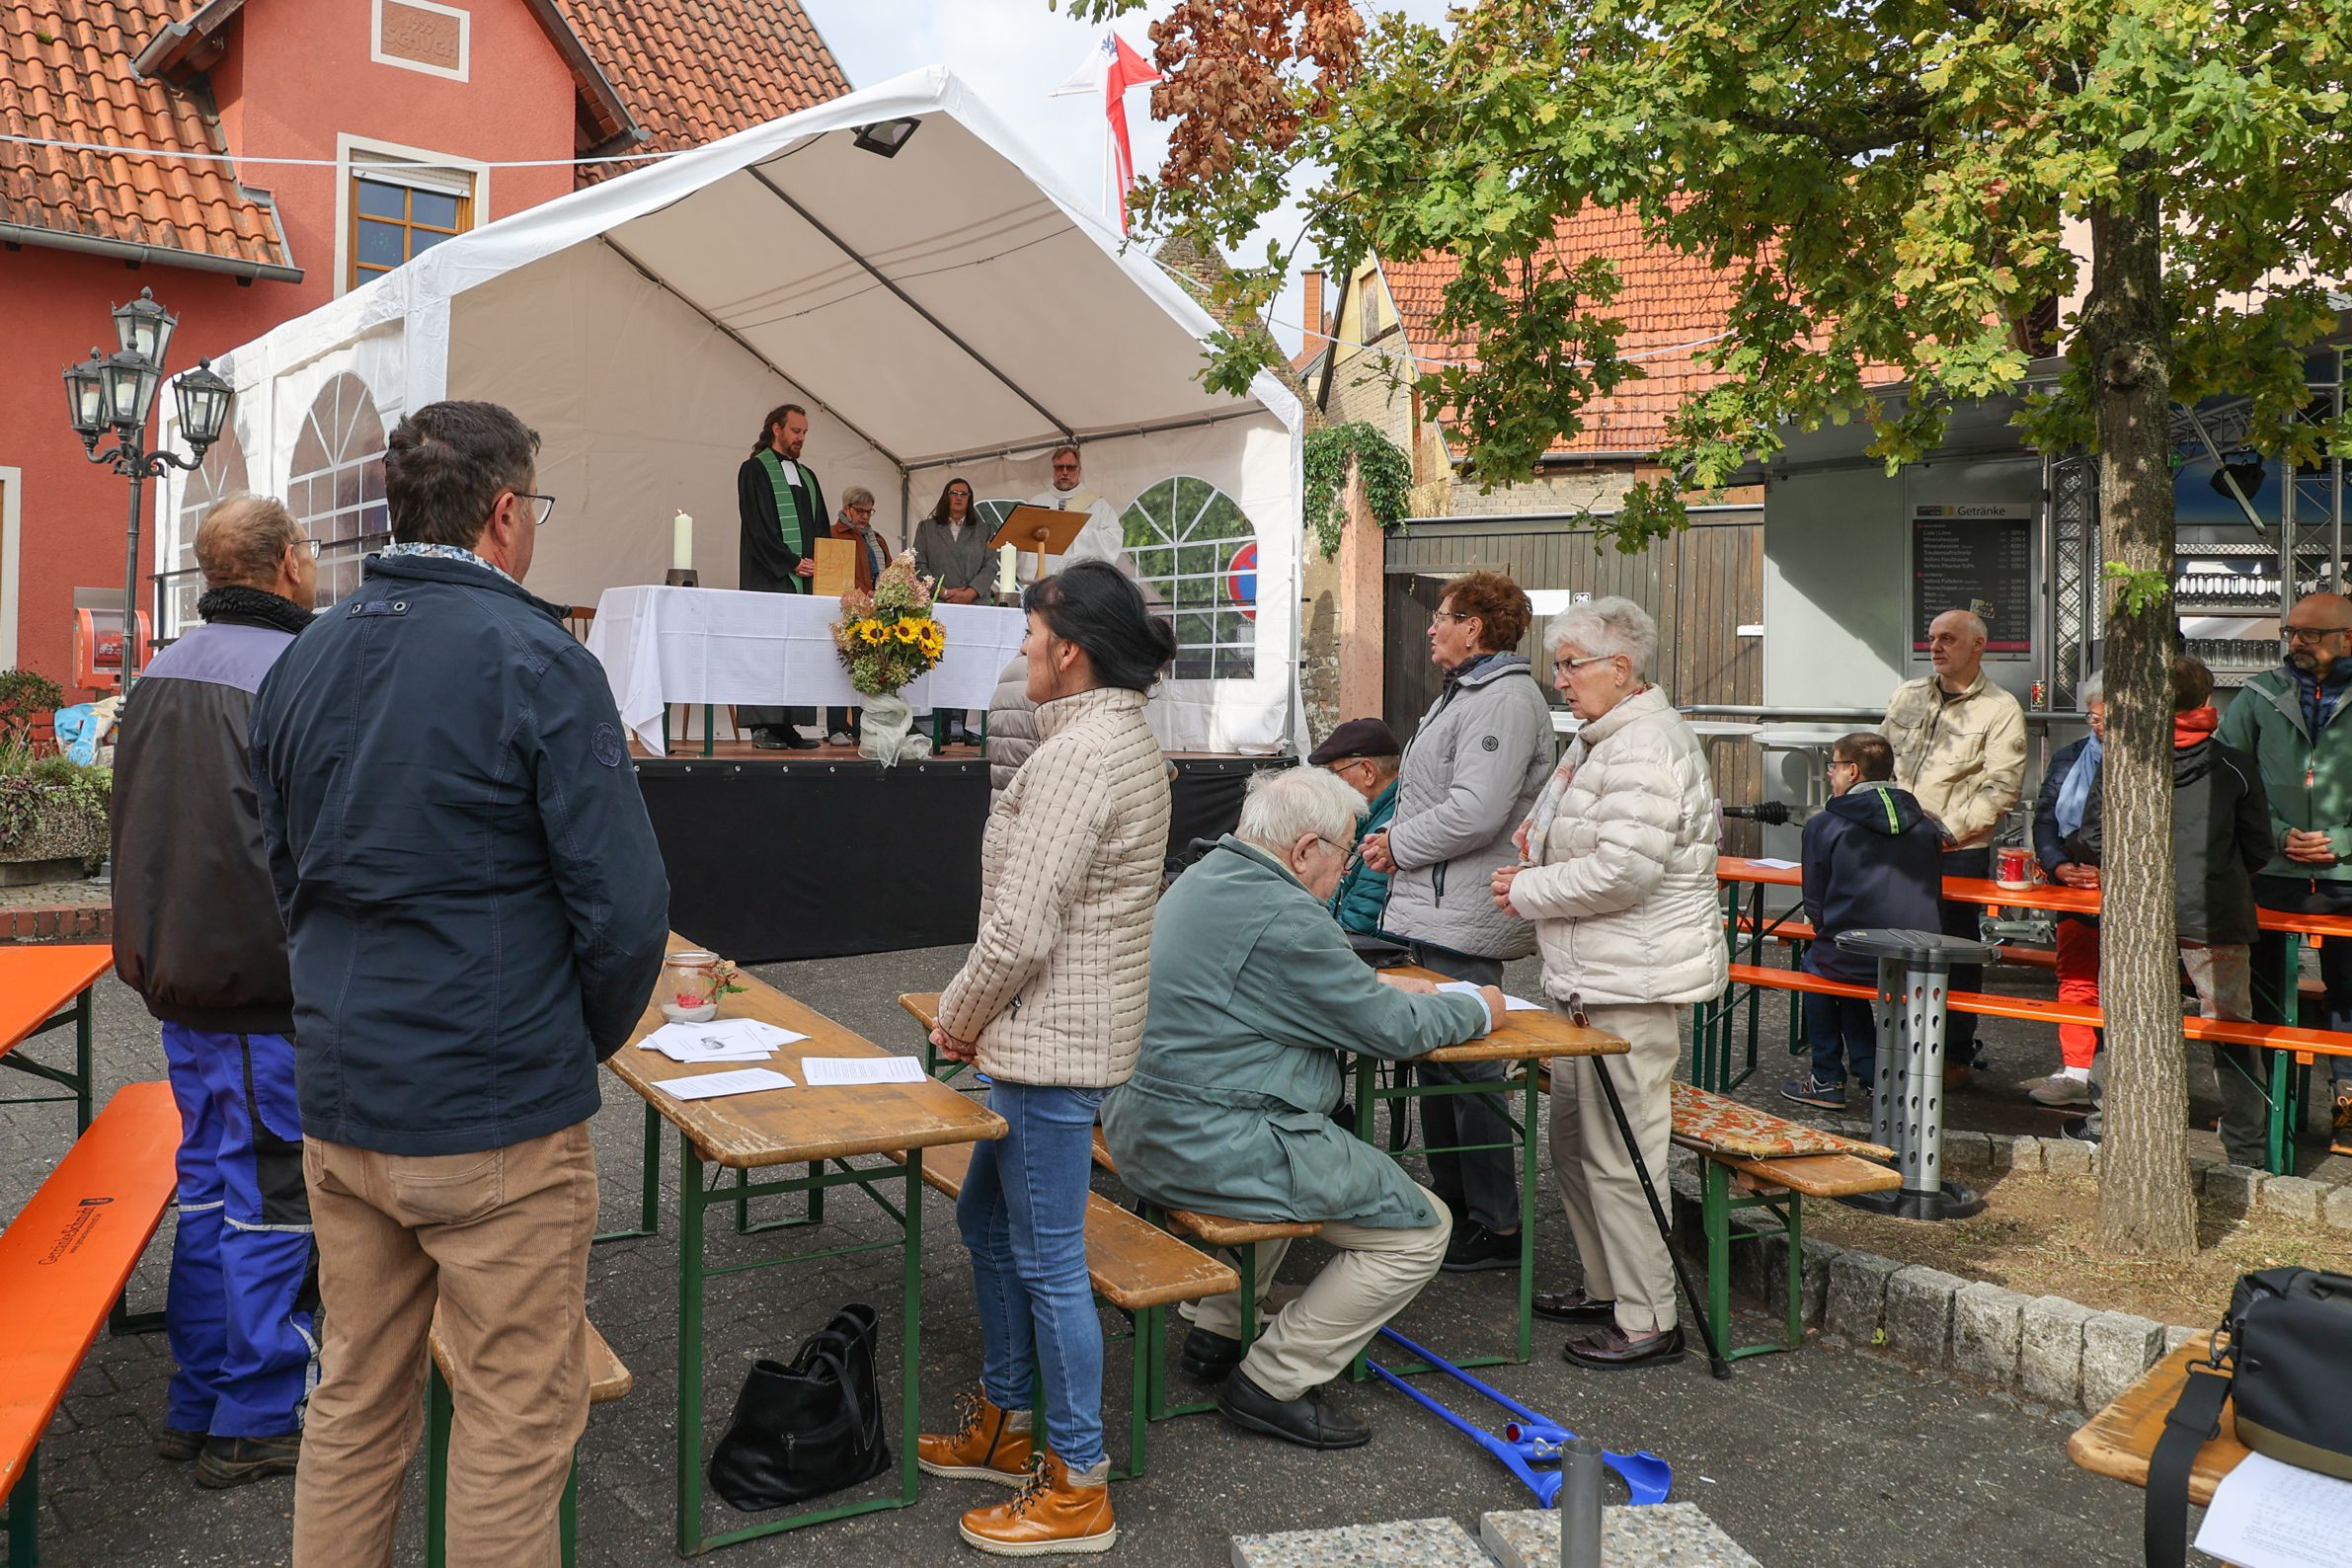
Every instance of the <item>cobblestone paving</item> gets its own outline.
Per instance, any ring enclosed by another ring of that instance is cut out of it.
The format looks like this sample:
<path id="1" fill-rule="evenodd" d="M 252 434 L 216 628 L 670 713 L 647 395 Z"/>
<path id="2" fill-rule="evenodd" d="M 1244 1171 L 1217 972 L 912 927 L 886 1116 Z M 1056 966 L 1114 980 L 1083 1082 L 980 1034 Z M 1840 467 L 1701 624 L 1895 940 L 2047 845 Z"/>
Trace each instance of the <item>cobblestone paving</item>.
<path id="1" fill-rule="evenodd" d="M 1617 1376 L 1581 1372 L 1558 1360 L 1559 1328 L 1538 1324 L 1533 1362 L 1490 1374 L 1507 1391 L 1618 1449 L 1651 1448 L 1676 1465 L 1678 1496 L 1697 1503 L 1765 1564 L 2126 1564 L 2136 1561 L 2138 1492 L 2072 1471 L 2062 1451 L 2070 1421 L 1865 1355 L 1821 1350 L 1741 1363 L 1730 1383 L 1711 1382 L 1703 1363 Z M 1526 1506 L 1519 1485 L 1467 1442 L 1386 1390 L 1354 1388 L 1339 1397 L 1376 1422 L 1375 1442 L 1350 1453 L 1316 1455 L 1232 1432 L 1208 1415 L 1153 1428 L 1147 1475 L 1117 1490 L 1122 1541 L 1113 1560 L 1138 1564 L 1223 1564 L 1229 1533 L 1448 1515 L 1473 1528 L 1481 1511 Z M 171 1364 L 161 1334 L 98 1341 L 42 1449 L 44 1562 L 69 1568 L 245 1568 L 286 1561 L 292 1487 L 283 1481 L 208 1495 L 150 1453 Z M 599 1246 L 590 1261 L 590 1314 L 638 1378 L 630 1398 L 593 1412 L 582 1453 L 582 1565 L 649 1567 L 672 1560 L 675 1309 L 674 1245 L 669 1235 Z M 898 1274 L 890 1260 L 869 1256 L 713 1282 L 709 1307 L 708 1425 L 715 1438 L 749 1360 L 782 1352 L 846 1300 L 873 1300 L 893 1315 Z M 954 1538 L 955 1512 L 1001 1494 L 962 1484 L 927 1482 L 918 1506 L 728 1549 L 729 1564 L 977 1562 Z M 892 998 L 944 983 L 961 953 L 937 950 L 762 970 L 763 976 L 879 1042 L 911 1050 L 914 1033 Z M 935 1422 L 978 1373 L 967 1271 L 947 1205 L 933 1197 L 926 1215 L 923 1410 Z M 1409 1312 L 1408 1330 L 1446 1347 L 1501 1348 L 1513 1278 L 1496 1273 L 1441 1278 Z M 15 1213 L 66 1145 L 71 1116 L 61 1106 L 0 1109 L 0 1213 Z M 155 1026 L 126 990 L 107 980 L 99 1004 L 101 1091 L 161 1072 Z M 640 1108 L 614 1085 L 594 1126 L 605 1176 L 604 1223 L 632 1223 L 640 1158 Z M 858 1196 L 836 1195 L 826 1244 L 883 1233 L 881 1216 Z M 1128 1347 L 1115 1340 L 1106 1354 L 1113 1451 L 1123 1449 Z M 1542 1284 L 1568 1283 L 1564 1228 L 1547 1212 L 1538 1242 Z M 412 1465 L 399 1561 L 420 1562 L 421 1463 Z M 134 1306 L 159 1306 L 169 1219 L 134 1287 Z M 1320 1254 L 1305 1245 L 1288 1277 L 1301 1279 Z M 752 1243 L 723 1237 L 725 1256 L 750 1256 Z M 742 1522 L 714 1503 L 712 1529 Z M 1531 995 L 1532 975 L 1514 971 L 1512 983 Z M 1483 1421 L 1500 1414 L 1452 1399 Z"/>

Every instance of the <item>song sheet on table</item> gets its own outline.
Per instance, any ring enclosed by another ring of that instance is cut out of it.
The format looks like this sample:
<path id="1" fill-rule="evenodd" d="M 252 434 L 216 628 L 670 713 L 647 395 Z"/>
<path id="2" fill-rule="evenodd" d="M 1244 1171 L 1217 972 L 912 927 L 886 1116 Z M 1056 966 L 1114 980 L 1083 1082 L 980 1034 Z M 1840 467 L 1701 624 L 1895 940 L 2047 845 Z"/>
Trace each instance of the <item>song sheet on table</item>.
<path id="1" fill-rule="evenodd" d="M 912 1057 L 891 1055 L 866 1058 L 804 1058 L 801 1062 L 804 1078 L 810 1087 L 864 1085 L 887 1083 L 919 1083 L 927 1076 L 920 1061 Z"/>
<path id="2" fill-rule="evenodd" d="M 733 1096 L 795 1086 L 793 1080 L 781 1072 L 762 1067 L 751 1067 L 661 1081 L 656 1087 L 679 1100 L 694 1100 Z"/>
<path id="3" fill-rule="evenodd" d="M 2339 1568 L 2347 1559 L 2347 1542 L 2352 1540 L 2352 1483 L 2296 1467 L 2260 1453 L 2252 1453 L 2220 1481 L 2195 1542 L 2198 1549 L 2241 1568 Z"/>
<path id="4" fill-rule="evenodd" d="M 640 1044 L 642 1049 L 658 1051 L 680 1064 L 735 1060 L 766 1060 L 777 1048 L 805 1040 L 809 1037 L 752 1018 L 716 1018 L 700 1023 L 670 1022 L 652 1032 Z"/>
<path id="5" fill-rule="evenodd" d="M 1800 868 L 1800 861 L 1777 858 L 1758 858 L 1752 859 L 1751 864 L 1759 867 L 1782 871 Z"/>
<path id="6" fill-rule="evenodd" d="M 1455 980 L 1437 983 L 1438 991 L 1478 995 L 1481 988 L 1473 982 Z M 1505 998 L 1507 1012 L 1541 1011 L 1545 1010 L 1540 1004 L 1506 993 Z"/>

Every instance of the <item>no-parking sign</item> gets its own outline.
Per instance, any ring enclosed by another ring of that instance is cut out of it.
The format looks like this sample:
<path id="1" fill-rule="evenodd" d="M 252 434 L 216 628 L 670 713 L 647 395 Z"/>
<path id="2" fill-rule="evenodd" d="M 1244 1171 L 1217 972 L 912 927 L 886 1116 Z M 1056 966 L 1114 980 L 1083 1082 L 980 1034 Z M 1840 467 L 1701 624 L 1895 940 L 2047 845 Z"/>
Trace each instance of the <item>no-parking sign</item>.
<path id="1" fill-rule="evenodd" d="M 1244 544 L 1232 557 L 1227 568 L 1226 590 L 1229 601 L 1238 608 L 1244 617 L 1254 620 L 1256 611 L 1258 544 L 1254 540 Z"/>

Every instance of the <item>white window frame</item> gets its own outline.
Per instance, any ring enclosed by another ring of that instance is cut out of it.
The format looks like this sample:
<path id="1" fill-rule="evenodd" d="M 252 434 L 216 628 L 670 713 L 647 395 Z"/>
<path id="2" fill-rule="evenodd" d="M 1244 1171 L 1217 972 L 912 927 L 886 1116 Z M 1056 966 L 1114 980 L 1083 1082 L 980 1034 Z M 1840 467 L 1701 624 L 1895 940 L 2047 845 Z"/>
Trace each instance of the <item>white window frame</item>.
<path id="1" fill-rule="evenodd" d="M 351 289 L 353 179 L 358 176 L 470 198 L 472 223 L 467 233 L 492 221 L 490 202 L 491 167 L 487 163 L 421 148 L 339 132 L 337 139 L 337 187 L 334 294 L 339 297 Z"/>
<path id="2" fill-rule="evenodd" d="M 470 11 L 429 0 L 398 0 L 399 4 L 414 9 L 456 18 L 459 32 L 458 49 L 459 63 L 455 70 L 382 52 L 381 48 L 384 0 L 370 0 L 369 55 L 375 63 L 461 82 L 470 81 Z"/>
<path id="3" fill-rule="evenodd" d="M 14 667 L 18 664 L 21 568 L 21 523 L 24 471 L 21 467 L 0 466 L 0 668 Z"/>
<path id="4" fill-rule="evenodd" d="M 1182 605 L 1176 597 L 1180 582 L 1212 582 L 1220 600 L 1228 568 L 1207 573 L 1176 571 L 1185 549 L 1204 545 L 1262 544 L 1263 532 L 1235 499 L 1214 482 L 1188 471 L 1166 474 L 1143 487 L 1120 514 L 1124 539 L 1124 519 L 1159 484 L 1172 482 L 1171 504 L 1185 481 L 1207 488 L 1209 497 L 1184 524 L 1188 533 L 1221 495 L 1251 528 L 1246 540 L 1225 538 L 1194 540 L 1170 532 L 1164 544 L 1123 545 L 1141 585 L 1167 588 L 1173 628 L 1187 615 L 1203 616 L 1211 622 L 1213 641 L 1206 643 L 1180 641 L 1180 654 L 1209 653 L 1214 667 L 1225 655 L 1248 658 L 1250 674 L 1211 673 L 1210 679 L 1255 679 L 1257 662 L 1256 621 L 1234 603 L 1214 601 L 1206 607 Z M 1166 551 L 1172 559 L 1172 570 L 1164 576 L 1144 570 L 1144 553 Z M 1238 621 L 1245 634 L 1239 640 L 1226 641 L 1217 636 L 1227 615 Z"/>

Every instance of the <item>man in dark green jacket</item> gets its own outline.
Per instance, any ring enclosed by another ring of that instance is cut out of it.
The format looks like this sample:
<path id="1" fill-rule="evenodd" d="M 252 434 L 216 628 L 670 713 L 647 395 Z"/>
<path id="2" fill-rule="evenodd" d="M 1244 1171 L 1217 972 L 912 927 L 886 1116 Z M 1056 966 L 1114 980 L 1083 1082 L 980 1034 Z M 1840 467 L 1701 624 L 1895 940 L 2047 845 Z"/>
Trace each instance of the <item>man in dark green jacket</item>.
<path id="1" fill-rule="evenodd" d="M 1370 804 L 1358 837 L 1387 828 L 1394 812 L 1402 747 L 1387 725 L 1375 717 L 1344 721 L 1308 757 L 1309 764 L 1335 774 Z M 1399 962 L 1403 945 L 1380 929 L 1389 892 L 1389 875 L 1367 866 L 1361 856 L 1352 853 L 1328 904 L 1353 947 L 1373 962 Z"/>
<path id="2" fill-rule="evenodd" d="M 1303 767 L 1253 776 L 1237 826 L 1178 879 L 1154 912 L 1148 1017 L 1135 1074 L 1105 1099 L 1104 1137 L 1127 1186 L 1152 1203 L 1261 1221 L 1313 1220 L 1336 1255 L 1252 1346 L 1241 1345 L 1238 1294 L 1201 1301 L 1183 1361 L 1197 1375 L 1224 1378 L 1218 1407 L 1236 1426 L 1318 1450 L 1354 1447 L 1370 1439 L 1368 1426 L 1324 1404 L 1323 1389 L 1440 1269 L 1451 1224 L 1446 1208 L 1383 1151 L 1330 1121 L 1342 1091 L 1342 1050 L 1400 1059 L 1483 1036 L 1504 1014 L 1499 990 L 1438 993 L 1426 982 L 1383 983 L 1347 946 L 1324 908 L 1347 857 L 1361 802 L 1321 770 Z M 1255 1266 L 1261 1292 L 1272 1283 L 1288 1243 L 1261 1243 Z"/>
<path id="3" fill-rule="evenodd" d="M 2352 716 L 2345 713 L 2352 684 L 2352 601 L 2331 592 L 2297 598 L 2281 624 L 2287 652 L 2281 668 L 2252 676 L 2232 702 L 2215 737 L 2221 744 L 2253 755 L 2267 800 L 2273 854 L 2253 879 L 2255 902 L 2263 908 L 2292 913 L 2352 914 Z M 2288 994 L 2281 984 L 2286 937 L 2263 931 L 2253 946 L 2254 1016 L 2262 1022 L 2283 1021 Z M 2327 1030 L 2352 1031 L 2352 943 L 2330 941 L 2319 948 Z M 2334 1058 L 2333 1149 L 2352 1155 L 2352 1058 Z"/>

